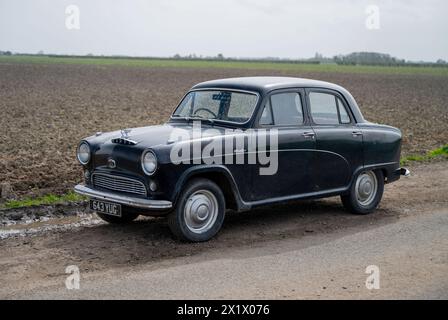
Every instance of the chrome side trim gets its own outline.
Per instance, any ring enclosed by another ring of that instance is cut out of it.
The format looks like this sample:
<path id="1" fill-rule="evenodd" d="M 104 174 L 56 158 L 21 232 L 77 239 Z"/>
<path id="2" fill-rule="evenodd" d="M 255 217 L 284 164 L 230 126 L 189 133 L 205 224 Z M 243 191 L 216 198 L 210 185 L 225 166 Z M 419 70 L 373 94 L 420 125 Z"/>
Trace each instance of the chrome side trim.
<path id="1" fill-rule="evenodd" d="M 271 198 L 249 202 L 242 202 L 250 208 L 258 206 L 262 206 L 296 200 L 305 199 L 321 198 L 328 197 L 331 195 L 338 195 L 348 190 L 345 186 L 344 188 L 339 188 L 320 191 L 307 193 L 298 194 L 286 196 Z"/>
<path id="2" fill-rule="evenodd" d="M 79 194 L 101 200 L 104 200 L 122 204 L 133 207 L 137 208 L 148 209 L 168 209 L 172 208 L 172 202 L 165 200 L 158 200 L 144 199 L 126 196 L 115 193 L 96 190 L 84 185 L 79 184 L 74 187 L 74 191 Z"/>

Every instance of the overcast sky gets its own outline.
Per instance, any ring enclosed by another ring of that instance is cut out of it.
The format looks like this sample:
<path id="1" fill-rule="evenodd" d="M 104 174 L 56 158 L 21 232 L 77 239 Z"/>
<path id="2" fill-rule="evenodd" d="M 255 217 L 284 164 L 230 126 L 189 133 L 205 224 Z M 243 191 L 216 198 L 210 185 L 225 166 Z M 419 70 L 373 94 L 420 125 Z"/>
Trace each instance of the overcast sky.
<path id="1" fill-rule="evenodd" d="M 36 53 L 41 50 L 47 53 L 70 54 L 89 54 L 148 56 L 171 56 L 177 53 L 183 55 L 194 53 L 198 55 L 211 56 L 221 53 L 228 57 L 277 57 L 302 58 L 314 56 L 315 52 L 330 56 L 358 51 L 373 51 L 387 53 L 403 59 L 434 61 L 440 58 L 448 60 L 448 1 L 444 0 L 337 0 L 314 0 L 310 1 L 278 0 L 27 0 L 0 0 L 0 50 L 28 53 Z M 79 8 L 79 29 L 66 29 L 66 7 L 72 4 Z M 369 5 L 376 5 L 379 10 L 379 29 L 368 29 L 365 21 L 373 16 L 365 11 Z"/>

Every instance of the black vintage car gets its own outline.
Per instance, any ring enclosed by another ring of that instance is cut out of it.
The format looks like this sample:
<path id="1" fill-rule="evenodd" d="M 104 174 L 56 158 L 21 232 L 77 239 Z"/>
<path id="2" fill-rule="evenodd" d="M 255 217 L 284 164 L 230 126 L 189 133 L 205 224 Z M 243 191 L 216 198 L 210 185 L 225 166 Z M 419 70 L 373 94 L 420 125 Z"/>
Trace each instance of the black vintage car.
<path id="1" fill-rule="evenodd" d="M 207 241 L 220 230 L 227 209 L 241 211 L 264 205 L 301 199 L 319 198 L 340 195 L 344 206 L 353 213 L 366 214 L 375 210 L 381 200 L 385 183 L 390 183 L 409 173 L 407 169 L 399 167 L 401 144 L 401 132 L 393 127 L 371 123 L 364 119 L 354 99 L 347 90 L 334 84 L 306 79 L 279 77 L 251 77 L 208 81 L 195 86 L 185 95 L 167 123 L 163 125 L 122 130 L 109 133 L 100 133 L 82 140 L 78 146 L 77 157 L 84 169 L 84 184 L 76 185 L 75 192 L 91 197 L 90 206 L 104 220 L 111 223 L 123 223 L 131 221 L 141 215 L 167 215 L 170 228 L 179 239 L 190 241 Z"/>

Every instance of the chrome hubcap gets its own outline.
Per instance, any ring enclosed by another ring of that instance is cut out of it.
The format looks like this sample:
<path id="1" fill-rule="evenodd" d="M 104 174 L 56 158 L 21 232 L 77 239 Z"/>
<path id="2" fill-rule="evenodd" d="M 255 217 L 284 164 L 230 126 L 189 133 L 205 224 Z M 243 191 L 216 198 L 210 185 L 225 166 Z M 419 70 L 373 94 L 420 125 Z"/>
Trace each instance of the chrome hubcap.
<path id="1" fill-rule="evenodd" d="M 211 229 L 215 222 L 217 218 L 218 214 L 218 202 L 214 194 L 207 190 L 199 190 L 190 195 L 191 196 L 187 199 L 184 211 L 185 223 L 189 230 L 195 233 L 199 233 L 200 234 L 206 232 Z"/>
<path id="2" fill-rule="evenodd" d="M 355 187 L 357 199 L 360 205 L 366 206 L 370 205 L 373 201 L 376 195 L 378 187 L 378 182 L 375 174 L 373 171 L 369 171 L 363 173 L 358 176 Z"/>

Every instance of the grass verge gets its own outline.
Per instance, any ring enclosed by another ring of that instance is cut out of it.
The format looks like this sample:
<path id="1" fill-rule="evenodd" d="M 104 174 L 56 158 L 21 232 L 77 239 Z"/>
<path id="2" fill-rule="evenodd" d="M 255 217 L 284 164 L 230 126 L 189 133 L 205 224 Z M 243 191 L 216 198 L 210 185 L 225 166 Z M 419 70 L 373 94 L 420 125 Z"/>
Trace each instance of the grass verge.
<path id="1" fill-rule="evenodd" d="M 407 165 L 411 163 L 412 162 L 422 162 L 427 161 L 438 158 L 443 158 L 448 159 L 448 144 L 436 149 L 431 151 L 424 155 L 412 155 L 402 158 L 400 162 L 401 165 Z"/>
<path id="2" fill-rule="evenodd" d="M 43 205 L 52 205 L 67 202 L 77 202 L 82 201 L 86 199 L 86 197 L 80 195 L 72 191 L 62 195 L 58 195 L 50 194 L 35 198 L 31 198 L 29 197 L 17 200 L 9 200 L 4 203 L 0 208 L 1 209 L 8 209 L 28 207 Z"/>

